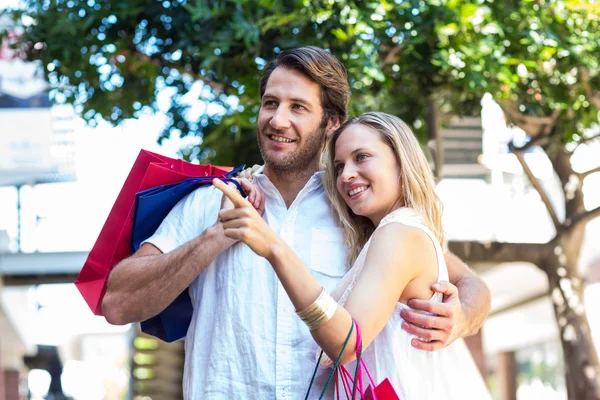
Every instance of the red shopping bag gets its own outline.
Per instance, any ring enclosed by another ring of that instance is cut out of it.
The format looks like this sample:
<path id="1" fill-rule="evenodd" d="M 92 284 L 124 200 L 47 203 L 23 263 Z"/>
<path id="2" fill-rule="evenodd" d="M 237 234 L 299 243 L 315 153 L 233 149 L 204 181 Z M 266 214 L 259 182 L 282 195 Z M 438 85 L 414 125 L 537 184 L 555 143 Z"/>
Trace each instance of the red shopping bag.
<path id="1" fill-rule="evenodd" d="M 371 385 L 369 386 L 364 394 L 364 400 L 395 400 L 399 398 L 391 383 L 388 378 L 386 378 L 376 386 L 374 390 L 372 389 Z"/>
<path id="2" fill-rule="evenodd" d="M 319 400 L 324 398 L 327 388 L 331 381 L 335 377 L 335 391 L 337 395 L 337 399 L 340 400 L 342 391 L 343 390 L 347 399 L 376 400 L 401 400 L 387 377 L 377 385 L 374 381 L 362 357 L 362 340 L 358 323 L 353 318 L 351 327 L 337 359 L 334 364 L 332 369 L 319 397 Z M 354 328 L 356 328 L 356 367 L 355 374 L 353 377 L 344 365 L 340 365 L 340 361 L 350 339 Z M 310 393 L 324 352 L 322 350 L 317 361 L 305 398 L 308 399 Z M 363 384 L 362 373 L 363 369 L 367 374 L 369 379 L 370 385 L 365 389 Z"/>
<path id="3" fill-rule="evenodd" d="M 353 318 L 353 324 L 356 329 L 356 370 L 354 378 L 343 364 L 338 367 L 338 378 L 341 378 L 342 384 L 347 397 L 354 399 L 357 393 L 360 399 L 365 400 L 400 400 L 399 397 L 388 378 L 386 378 L 378 384 L 376 384 L 366 365 L 362 356 L 362 339 L 359 325 Z M 362 374 L 363 371 L 367 373 L 370 384 L 364 389 Z M 337 393 L 339 398 L 340 394 L 339 389 Z"/>
<path id="4" fill-rule="evenodd" d="M 90 308 L 97 315 L 102 315 L 101 302 L 104 295 L 108 274 L 117 263 L 130 255 L 130 249 L 134 207 L 135 203 L 136 193 L 156 186 L 179 182 L 187 178 L 194 177 L 221 176 L 232 168 L 192 164 L 179 159 L 174 159 L 144 150 L 141 150 L 131 170 L 85 263 L 76 280 L 75 284 Z"/>

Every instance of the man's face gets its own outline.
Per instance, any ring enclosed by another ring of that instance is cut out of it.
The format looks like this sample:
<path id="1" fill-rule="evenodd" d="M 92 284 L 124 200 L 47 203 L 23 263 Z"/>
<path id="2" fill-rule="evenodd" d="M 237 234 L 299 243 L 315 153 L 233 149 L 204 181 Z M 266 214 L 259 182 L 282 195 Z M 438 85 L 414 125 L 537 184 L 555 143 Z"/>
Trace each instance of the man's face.
<path id="1" fill-rule="evenodd" d="M 319 161 L 322 147 L 326 137 L 326 127 L 322 126 L 323 110 L 320 99 L 320 89 L 318 85 L 299 72 L 282 67 L 278 67 L 272 73 L 267 83 L 264 95 L 261 100 L 261 106 L 258 117 L 258 143 L 266 167 L 275 172 L 285 172 L 296 173 L 311 168 L 317 168 Z"/>

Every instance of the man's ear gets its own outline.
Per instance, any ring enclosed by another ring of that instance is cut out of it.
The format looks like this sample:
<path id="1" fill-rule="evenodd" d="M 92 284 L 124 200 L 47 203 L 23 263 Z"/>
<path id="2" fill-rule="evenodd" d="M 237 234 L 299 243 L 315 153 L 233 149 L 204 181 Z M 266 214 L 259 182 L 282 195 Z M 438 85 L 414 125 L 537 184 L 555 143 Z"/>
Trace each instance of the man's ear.
<path id="1" fill-rule="evenodd" d="M 328 122 L 326 130 L 326 137 L 328 138 L 341 126 L 340 119 L 338 116 L 334 116 L 336 117 L 331 117 Z"/>

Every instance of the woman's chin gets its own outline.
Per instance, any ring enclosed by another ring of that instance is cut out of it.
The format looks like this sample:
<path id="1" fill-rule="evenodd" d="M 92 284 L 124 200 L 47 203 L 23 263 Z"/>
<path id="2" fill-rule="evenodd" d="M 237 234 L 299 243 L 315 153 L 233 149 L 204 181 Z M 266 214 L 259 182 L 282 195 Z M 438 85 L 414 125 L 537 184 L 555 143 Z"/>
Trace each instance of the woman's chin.
<path id="1" fill-rule="evenodd" d="M 354 207 L 356 208 L 351 208 L 352 211 L 355 215 L 368 218 L 366 210 L 365 211 L 363 207 Z"/>

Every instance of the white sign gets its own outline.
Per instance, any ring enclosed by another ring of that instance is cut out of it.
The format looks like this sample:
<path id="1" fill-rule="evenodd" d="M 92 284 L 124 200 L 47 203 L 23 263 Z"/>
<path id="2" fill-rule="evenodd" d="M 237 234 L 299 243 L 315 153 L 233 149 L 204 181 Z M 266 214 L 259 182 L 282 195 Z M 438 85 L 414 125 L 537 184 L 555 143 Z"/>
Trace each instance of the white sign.
<path id="1" fill-rule="evenodd" d="M 58 164 L 51 152 L 52 147 L 53 119 L 49 108 L 32 108 L 28 109 L 16 108 L 0 109 L 0 186 L 16 185 L 35 180 L 38 176 L 58 171 Z"/>

